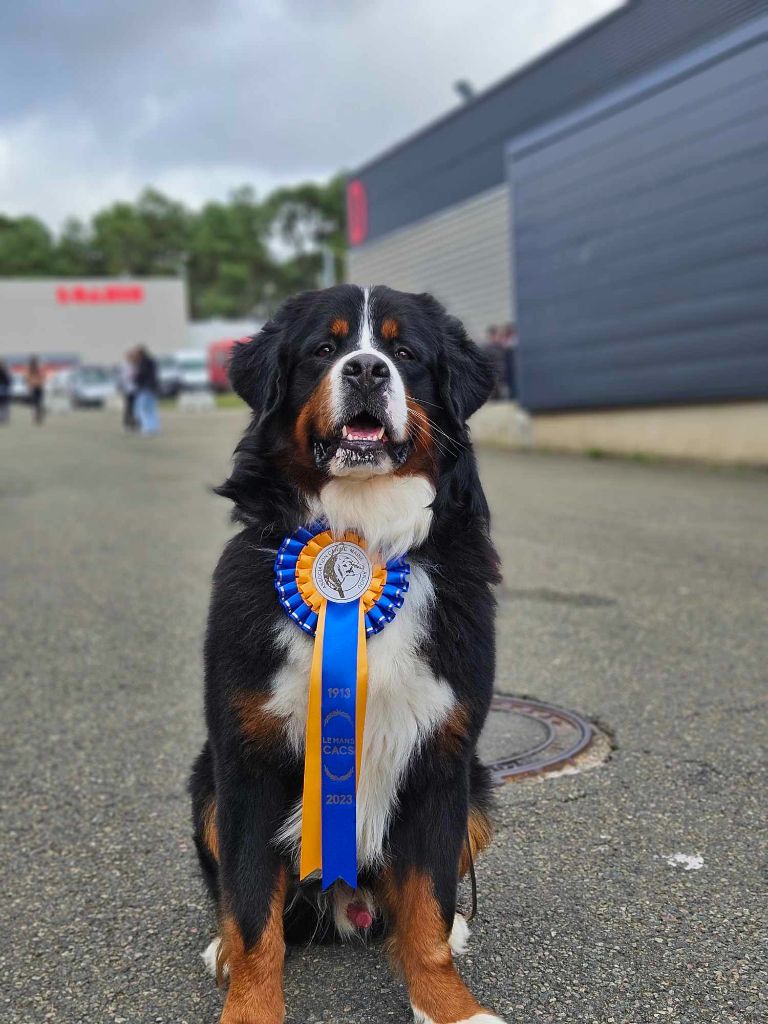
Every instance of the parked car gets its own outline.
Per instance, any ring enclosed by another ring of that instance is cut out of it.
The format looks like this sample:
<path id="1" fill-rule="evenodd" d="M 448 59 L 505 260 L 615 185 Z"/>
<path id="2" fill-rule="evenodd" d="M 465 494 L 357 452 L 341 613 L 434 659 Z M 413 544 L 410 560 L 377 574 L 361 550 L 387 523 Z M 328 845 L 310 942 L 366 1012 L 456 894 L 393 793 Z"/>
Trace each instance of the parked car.
<path id="1" fill-rule="evenodd" d="M 29 395 L 26 373 L 23 370 L 11 369 L 11 376 L 12 380 L 11 387 L 11 401 L 26 401 Z"/>
<path id="2" fill-rule="evenodd" d="M 45 386 L 45 390 L 46 396 L 54 396 L 65 399 L 68 402 L 72 403 L 72 398 L 74 378 L 77 370 L 71 367 L 53 371 L 46 377 Z"/>
<path id="3" fill-rule="evenodd" d="M 103 366 L 85 365 L 79 367 L 72 372 L 70 385 L 72 405 L 79 407 L 102 407 L 119 392 L 113 371 Z"/>
<path id="4" fill-rule="evenodd" d="M 181 380 L 179 367 L 175 356 L 171 355 L 157 357 L 157 369 L 159 396 L 162 398 L 175 398 L 179 393 L 181 386 Z"/>
<path id="5" fill-rule="evenodd" d="M 208 370 L 211 387 L 218 392 L 225 392 L 231 390 L 228 370 L 233 348 L 237 340 L 232 338 L 214 341 L 208 345 Z"/>
<path id="6" fill-rule="evenodd" d="M 180 391 L 198 391 L 210 389 L 210 381 L 208 371 L 207 352 L 203 349 L 187 349 L 176 352 L 174 356 L 179 375 Z"/>

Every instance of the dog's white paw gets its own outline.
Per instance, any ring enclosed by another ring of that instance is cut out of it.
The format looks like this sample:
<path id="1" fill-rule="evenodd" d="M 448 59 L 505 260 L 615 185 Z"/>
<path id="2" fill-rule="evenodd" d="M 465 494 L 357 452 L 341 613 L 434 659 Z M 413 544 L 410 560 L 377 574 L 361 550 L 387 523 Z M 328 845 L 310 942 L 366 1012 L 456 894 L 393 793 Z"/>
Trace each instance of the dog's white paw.
<path id="1" fill-rule="evenodd" d="M 481 1013 L 473 1016 L 467 1020 L 459 1022 L 457 1024 L 506 1024 L 503 1020 L 492 1014 L 486 1013 Z"/>
<path id="2" fill-rule="evenodd" d="M 467 952 L 471 932 L 467 921 L 463 915 L 455 913 L 452 929 L 448 940 L 450 948 L 455 956 L 460 956 Z"/>
<path id="3" fill-rule="evenodd" d="M 470 1018 L 455 1022 L 455 1024 L 506 1024 L 506 1022 L 494 1015 L 486 1012 L 482 1012 L 474 1015 Z M 414 1020 L 415 1024 L 435 1024 L 430 1018 L 415 1007 L 413 1007 Z"/>
<path id="4" fill-rule="evenodd" d="M 216 978 L 217 970 L 217 959 L 221 942 L 221 938 L 215 937 L 201 954 L 203 960 L 206 968 L 212 977 Z M 225 965 L 223 971 L 224 977 L 228 977 L 228 966 Z"/>

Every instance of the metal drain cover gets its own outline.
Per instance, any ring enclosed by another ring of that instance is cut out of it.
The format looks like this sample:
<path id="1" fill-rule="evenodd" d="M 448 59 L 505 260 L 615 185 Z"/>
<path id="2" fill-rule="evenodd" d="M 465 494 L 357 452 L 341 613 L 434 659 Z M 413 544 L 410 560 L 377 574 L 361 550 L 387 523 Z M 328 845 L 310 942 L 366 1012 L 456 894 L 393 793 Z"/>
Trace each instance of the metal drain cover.
<path id="1" fill-rule="evenodd" d="M 488 766 L 496 784 L 564 766 L 588 747 L 595 735 L 589 722 L 574 712 L 535 700 L 496 694 L 492 701 L 491 710 L 479 742 L 480 757 Z"/>

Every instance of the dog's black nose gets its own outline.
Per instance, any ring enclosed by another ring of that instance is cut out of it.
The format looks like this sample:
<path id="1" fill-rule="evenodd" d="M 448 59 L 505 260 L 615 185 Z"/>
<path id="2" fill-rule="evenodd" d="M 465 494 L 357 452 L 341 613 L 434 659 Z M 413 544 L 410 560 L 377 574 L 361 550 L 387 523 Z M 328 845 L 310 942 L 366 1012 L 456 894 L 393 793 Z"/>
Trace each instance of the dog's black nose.
<path id="1" fill-rule="evenodd" d="M 390 371 L 387 363 L 374 354 L 362 353 L 346 361 L 342 369 L 342 375 L 351 378 L 365 390 L 372 390 L 384 384 L 390 378 Z"/>

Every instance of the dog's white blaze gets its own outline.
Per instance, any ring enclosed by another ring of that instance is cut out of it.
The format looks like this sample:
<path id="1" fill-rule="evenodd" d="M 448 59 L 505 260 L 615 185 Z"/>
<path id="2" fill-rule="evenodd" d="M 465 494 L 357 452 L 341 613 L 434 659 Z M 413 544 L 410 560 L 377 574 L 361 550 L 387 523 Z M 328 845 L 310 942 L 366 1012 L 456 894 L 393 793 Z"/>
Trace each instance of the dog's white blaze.
<path id="1" fill-rule="evenodd" d="M 356 352 L 363 351 L 375 351 L 377 355 L 388 367 L 390 374 L 389 382 L 386 388 L 386 408 L 391 424 L 392 440 L 399 443 L 407 439 L 408 411 L 405 387 L 401 376 L 394 362 L 374 344 L 372 313 L 370 301 L 370 288 L 364 288 L 363 293 L 363 301 L 355 349 L 342 357 L 334 364 L 330 372 L 331 392 L 331 409 L 334 420 L 339 423 L 343 415 L 343 367 L 350 360 L 355 358 Z"/>
<path id="2" fill-rule="evenodd" d="M 374 351 L 373 336 L 372 311 L 370 301 L 371 286 L 368 286 L 363 289 L 363 299 L 362 304 L 357 348 L 361 350 L 370 351 Z"/>
<path id="3" fill-rule="evenodd" d="M 368 692 L 361 773 L 357 796 L 357 829 L 358 861 L 361 867 L 380 865 L 383 855 L 383 845 L 389 821 L 396 805 L 398 791 L 409 763 L 424 742 L 445 720 L 456 702 L 451 689 L 446 682 L 435 677 L 418 652 L 425 635 L 429 611 L 434 599 L 434 591 L 427 573 L 415 564 L 411 572 L 410 588 L 405 603 L 392 623 L 368 641 Z M 289 741 L 296 751 L 303 754 L 312 641 L 287 620 L 280 626 L 278 637 L 286 649 L 286 662 L 273 681 L 273 695 L 265 709 L 285 718 Z M 275 836 L 277 845 L 298 847 L 300 839 L 302 810 L 300 800 Z"/>
<path id="4" fill-rule="evenodd" d="M 319 497 L 311 502 L 309 520 L 325 519 L 335 534 L 340 535 L 350 529 L 365 537 L 370 552 L 384 560 L 401 555 L 423 543 L 428 537 L 433 517 L 431 505 L 435 496 L 435 489 L 430 481 L 420 475 L 397 477 L 391 474 L 362 480 L 347 478 L 334 478 L 322 487 Z"/>

